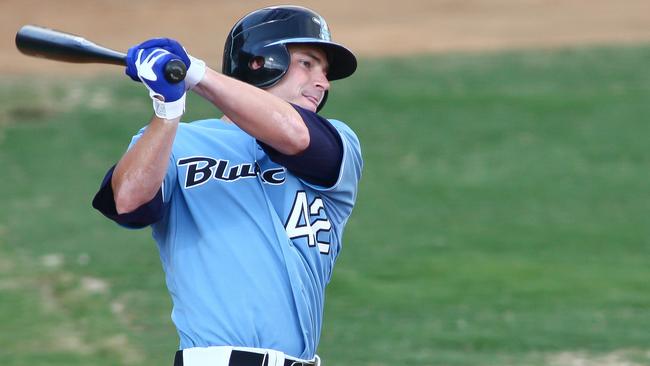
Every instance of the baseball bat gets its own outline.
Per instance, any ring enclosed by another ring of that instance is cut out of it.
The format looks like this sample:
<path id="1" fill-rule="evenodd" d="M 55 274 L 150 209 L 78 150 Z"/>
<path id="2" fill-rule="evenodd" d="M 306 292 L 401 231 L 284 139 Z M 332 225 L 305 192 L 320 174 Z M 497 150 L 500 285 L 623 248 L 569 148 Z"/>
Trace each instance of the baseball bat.
<path id="1" fill-rule="evenodd" d="M 15 40 L 16 46 L 22 53 L 26 55 L 67 62 L 78 63 L 101 63 L 126 66 L 126 54 L 121 52 L 98 45 L 80 36 L 34 25 L 25 25 L 17 32 Z M 172 83 L 181 82 L 186 76 L 186 65 L 180 59 L 172 59 L 165 66 L 165 78 Z"/>

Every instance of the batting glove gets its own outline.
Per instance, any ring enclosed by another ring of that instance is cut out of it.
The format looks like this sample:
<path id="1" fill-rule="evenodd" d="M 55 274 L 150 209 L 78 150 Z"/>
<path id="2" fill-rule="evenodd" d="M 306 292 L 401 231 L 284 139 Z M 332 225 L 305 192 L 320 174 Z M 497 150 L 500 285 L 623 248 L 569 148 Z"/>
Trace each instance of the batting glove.
<path id="1" fill-rule="evenodd" d="M 202 80 L 205 74 L 206 68 L 205 62 L 188 54 L 184 47 L 176 40 L 168 38 L 153 38 L 131 48 L 127 54 L 127 65 L 126 74 L 130 76 L 133 80 L 138 81 L 137 72 L 134 67 L 129 67 L 128 59 L 130 58 L 134 59 L 134 56 L 138 49 L 157 48 L 162 48 L 178 56 L 183 61 L 187 68 L 187 71 L 185 79 L 185 90 L 191 90 Z"/>
<path id="2" fill-rule="evenodd" d="M 185 86 L 183 81 L 176 83 L 171 83 L 167 81 L 164 75 L 165 66 L 170 60 L 179 58 L 180 57 L 161 48 L 150 48 L 137 50 L 137 57 L 134 64 L 138 77 L 149 90 L 149 94 L 153 101 L 153 107 L 156 115 L 161 118 L 172 119 L 179 117 L 183 114 L 185 106 Z"/>

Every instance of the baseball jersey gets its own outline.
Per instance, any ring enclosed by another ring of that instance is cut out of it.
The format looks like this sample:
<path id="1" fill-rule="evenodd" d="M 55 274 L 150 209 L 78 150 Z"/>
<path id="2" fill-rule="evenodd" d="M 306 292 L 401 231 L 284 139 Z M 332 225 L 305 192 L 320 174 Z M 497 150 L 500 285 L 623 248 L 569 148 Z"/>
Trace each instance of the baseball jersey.
<path id="1" fill-rule="evenodd" d="M 321 330 L 325 288 L 331 277 L 333 268 L 341 249 L 344 228 L 354 204 L 363 163 L 358 139 L 352 130 L 341 121 L 329 120 L 341 137 L 343 149 L 342 161 L 336 182 L 328 188 L 308 183 L 273 161 L 257 141 L 234 124 L 214 119 L 179 124 L 162 189 L 165 210 L 161 219 L 152 225 L 153 235 L 158 247 L 168 289 L 173 302 L 172 319 L 178 331 L 181 349 L 219 345 L 271 348 L 302 359 L 314 358 Z M 133 145 L 145 129 L 131 140 Z"/>

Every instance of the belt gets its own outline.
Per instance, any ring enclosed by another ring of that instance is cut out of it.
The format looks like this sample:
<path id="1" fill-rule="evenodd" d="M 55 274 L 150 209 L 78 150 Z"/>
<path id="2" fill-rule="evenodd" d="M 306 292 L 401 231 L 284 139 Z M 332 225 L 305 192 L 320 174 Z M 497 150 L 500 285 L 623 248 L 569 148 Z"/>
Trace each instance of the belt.
<path id="1" fill-rule="evenodd" d="M 269 366 L 267 354 L 237 350 L 232 350 L 229 360 L 228 366 Z M 316 366 L 316 362 L 299 361 L 291 359 L 285 355 L 284 366 Z M 183 353 L 181 349 L 175 353 L 174 366 L 183 366 Z"/>

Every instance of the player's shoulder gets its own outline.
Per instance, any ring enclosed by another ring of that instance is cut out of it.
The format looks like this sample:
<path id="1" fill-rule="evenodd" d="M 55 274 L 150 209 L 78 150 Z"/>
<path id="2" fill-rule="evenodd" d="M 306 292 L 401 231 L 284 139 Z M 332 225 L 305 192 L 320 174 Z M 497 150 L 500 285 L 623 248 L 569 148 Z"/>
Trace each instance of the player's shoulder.
<path id="1" fill-rule="evenodd" d="M 340 120 L 328 118 L 327 119 L 330 123 L 341 135 L 347 139 L 352 141 L 356 144 L 359 144 L 359 140 L 357 135 L 351 127 L 344 122 Z"/>
<path id="2" fill-rule="evenodd" d="M 219 136 L 232 140 L 233 139 L 246 139 L 248 135 L 243 132 L 238 126 L 233 123 L 227 122 L 220 119 L 203 119 L 190 122 L 180 122 L 177 130 L 175 142 L 183 141 L 188 138 L 199 137 L 203 138 L 207 136 L 211 136 L 214 138 L 219 138 Z"/>
<path id="3" fill-rule="evenodd" d="M 206 129 L 229 130 L 240 130 L 237 126 L 232 123 L 226 122 L 220 119 L 203 119 L 190 122 L 185 122 L 179 123 L 178 131 L 181 133 L 198 131 Z M 136 136 L 142 135 L 149 125 L 141 127 Z"/>
<path id="4" fill-rule="evenodd" d="M 350 126 L 349 126 L 344 122 L 338 119 L 326 118 L 335 128 L 342 130 L 348 130 L 352 132 L 353 132 Z"/>
<path id="5" fill-rule="evenodd" d="M 179 124 L 179 130 L 186 130 L 188 131 L 204 129 L 229 130 L 239 130 L 235 124 L 224 121 L 220 119 L 213 118 L 211 119 L 203 119 Z"/>

